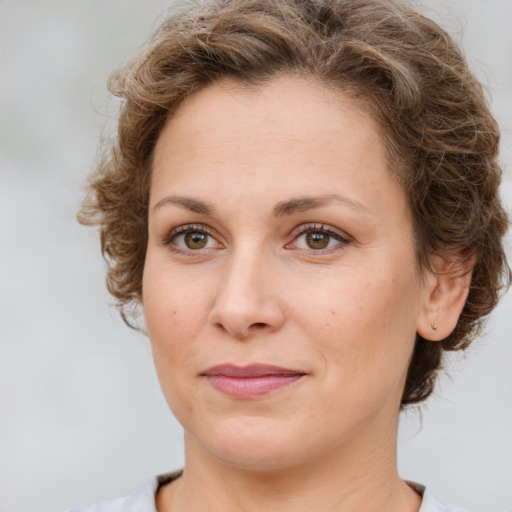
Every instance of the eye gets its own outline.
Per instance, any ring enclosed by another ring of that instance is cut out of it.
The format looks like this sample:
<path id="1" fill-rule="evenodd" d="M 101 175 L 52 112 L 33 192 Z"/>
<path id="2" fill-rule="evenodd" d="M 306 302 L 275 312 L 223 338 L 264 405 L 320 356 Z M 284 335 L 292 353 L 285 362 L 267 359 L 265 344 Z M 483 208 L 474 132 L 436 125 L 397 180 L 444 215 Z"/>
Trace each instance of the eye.
<path id="1" fill-rule="evenodd" d="M 350 243 L 349 237 L 341 232 L 330 227 L 321 224 L 319 225 L 306 225 L 300 226 L 296 232 L 296 236 L 292 242 L 285 247 L 292 248 L 317 252 L 325 252 L 331 249 L 340 248 Z"/>
<path id="2" fill-rule="evenodd" d="M 209 235 L 205 233 L 199 232 L 192 232 L 177 236 L 173 242 L 180 247 L 183 243 L 188 249 L 196 250 L 205 248 L 208 244 L 209 240 Z"/>
<path id="3" fill-rule="evenodd" d="M 172 250 L 179 252 L 194 251 L 194 252 L 209 249 L 219 248 L 220 244 L 212 235 L 206 226 L 198 225 L 185 225 L 174 229 L 166 238 L 163 243 L 168 246 Z"/>
<path id="4" fill-rule="evenodd" d="M 323 249 L 327 248 L 332 241 L 333 241 L 330 235 L 326 233 L 320 232 L 312 232 L 305 234 L 305 241 L 307 246 L 312 249 Z"/>

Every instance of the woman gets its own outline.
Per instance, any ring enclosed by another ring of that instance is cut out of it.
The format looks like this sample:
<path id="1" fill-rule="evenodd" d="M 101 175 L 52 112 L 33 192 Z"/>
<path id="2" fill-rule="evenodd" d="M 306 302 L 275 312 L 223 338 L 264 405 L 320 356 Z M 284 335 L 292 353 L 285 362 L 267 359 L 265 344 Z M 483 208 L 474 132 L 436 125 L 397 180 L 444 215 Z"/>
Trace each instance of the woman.
<path id="1" fill-rule="evenodd" d="M 87 509 L 154 511 L 302 510 L 428 512 L 448 510 L 419 485 L 401 480 L 396 467 L 396 435 L 399 412 L 404 406 L 423 401 L 431 394 L 444 351 L 466 349 L 497 301 L 499 290 L 510 281 L 502 243 L 508 220 L 499 200 L 498 129 L 479 86 L 453 41 L 438 26 L 401 3 L 379 0 L 225 0 L 205 3 L 171 16 L 157 31 L 147 48 L 111 80 L 112 91 L 123 99 L 117 137 L 91 178 L 90 192 L 79 217 L 82 222 L 101 226 L 102 250 L 109 264 L 107 284 L 128 324 L 137 325 L 137 308 L 140 304 L 164 396 L 185 430 L 185 467 L 183 473 L 157 478 L 129 497 Z"/>

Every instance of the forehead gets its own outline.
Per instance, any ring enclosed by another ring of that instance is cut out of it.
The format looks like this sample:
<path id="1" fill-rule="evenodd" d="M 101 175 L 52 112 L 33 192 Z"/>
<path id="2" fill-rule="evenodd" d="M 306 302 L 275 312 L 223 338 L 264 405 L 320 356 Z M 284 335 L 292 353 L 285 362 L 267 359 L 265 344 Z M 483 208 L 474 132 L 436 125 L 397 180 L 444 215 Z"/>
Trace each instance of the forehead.
<path id="1" fill-rule="evenodd" d="M 388 168 L 386 151 L 380 137 L 378 125 L 367 109 L 343 92 L 328 87 L 313 80 L 288 76 L 280 76 L 261 86 L 255 87 L 244 86 L 231 80 L 215 82 L 189 97 L 165 126 L 156 145 L 153 163 L 153 183 L 151 203 L 158 201 L 159 187 L 169 188 L 178 187 L 180 192 L 193 196 L 208 186 L 208 193 L 214 193 L 228 183 L 237 194 L 267 197 L 279 191 L 286 191 L 287 196 L 302 196 L 305 192 L 319 194 L 333 193 L 332 184 L 340 185 L 340 193 L 352 192 L 356 201 L 363 188 L 372 183 L 392 187 L 397 185 Z"/>
<path id="2" fill-rule="evenodd" d="M 212 83 L 185 100 L 165 126 L 159 138 L 156 154 L 158 158 L 158 146 L 166 145 L 168 149 L 192 152 L 200 147 L 204 149 L 215 149 L 222 145 L 226 149 L 245 151 L 252 146 L 264 146 L 269 149 L 281 142 L 298 143 L 302 146 L 307 140 L 309 150 L 316 152 L 317 157 L 325 156 L 325 142 L 338 145 L 343 142 L 338 138 L 341 126 L 350 115 L 351 136 L 365 142 L 365 150 L 373 152 L 382 149 L 377 124 L 367 109 L 340 90 L 335 90 L 315 80 L 284 75 L 276 77 L 261 86 L 249 86 L 227 79 Z"/>

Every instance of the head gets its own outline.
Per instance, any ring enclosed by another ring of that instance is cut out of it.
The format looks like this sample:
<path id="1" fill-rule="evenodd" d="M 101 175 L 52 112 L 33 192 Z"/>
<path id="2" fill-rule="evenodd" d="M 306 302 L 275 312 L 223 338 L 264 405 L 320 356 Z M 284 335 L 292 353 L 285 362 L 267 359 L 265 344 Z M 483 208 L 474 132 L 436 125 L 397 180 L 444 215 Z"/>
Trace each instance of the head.
<path id="1" fill-rule="evenodd" d="M 117 137 L 108 147 L 91 178 L 89 192 L 80 215 L 81 222 L 100 225 L 102 249 L 109 266 L 107 284 L 126 322 L 134 323 L 132 314 L 143 299 L 143 278 L 148 246 L 148 224 L 155 151 L 165 129 L 200 95 L 224 82 L 243 92 L 269 90 L 279 77 L 289 77 L 341 96 L 340 103 L 355 106 L 372 122 L 383 148 L 389 174 L 403 196 L 410 219 L 415 262 L 420 282 L 432 275 L 458 275 L 467 278 L 468 292 L 459 317 L 447 328 L 416 331 L 400 404 L 419 403 L 431 394 L 443 353 L 468 347 L 497 301 L 500 289 L 510 280 L 502 243 L 508 220 L 497 195 L 501 172 L 497 162 L 499 135 L 497 124 L 490 113 L 481 86 L 470 71 L 459 49 L 442 29 L 401 2 L 377 0 L 334 0 L 330 1 L 272 0 L 228 0 L 202 3 L 172 16 L 161 25 L 142 53 L 111 77 L 111 92 L 123 99 Z M 439 324 L 438 318 L 432 317 L 431 324 Z"/>

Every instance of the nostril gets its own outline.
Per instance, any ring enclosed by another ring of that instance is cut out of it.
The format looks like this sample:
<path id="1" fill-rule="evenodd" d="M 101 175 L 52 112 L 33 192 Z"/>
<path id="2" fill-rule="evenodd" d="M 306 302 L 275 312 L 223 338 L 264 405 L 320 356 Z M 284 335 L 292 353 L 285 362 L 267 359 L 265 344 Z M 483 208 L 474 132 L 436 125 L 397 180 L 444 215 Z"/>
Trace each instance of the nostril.
<path id="1" fill-rule="evenodd" d="M 255 323 L 250 326 L 252 327 L 261 328 L 266 326 L 266 324 L 261 322 L 257 322 L 259 323 Z"/>

